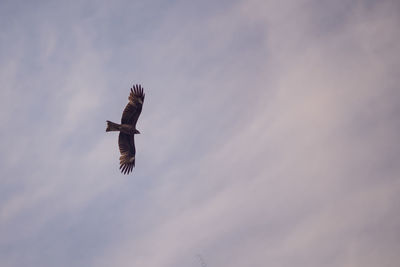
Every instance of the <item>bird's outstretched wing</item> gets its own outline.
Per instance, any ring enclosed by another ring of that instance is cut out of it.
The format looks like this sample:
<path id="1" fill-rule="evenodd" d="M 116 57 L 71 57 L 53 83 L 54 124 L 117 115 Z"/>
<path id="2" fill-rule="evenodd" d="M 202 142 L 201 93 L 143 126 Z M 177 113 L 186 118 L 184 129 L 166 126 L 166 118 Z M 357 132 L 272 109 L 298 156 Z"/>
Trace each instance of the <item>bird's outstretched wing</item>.
<path id="1" fill-rule="evenodd" d="M 129 124 L 135 126 L 142 110 L 142 108 L 145 96 L 143 89 L 141 85 L 134 85 L 131 89 L 131 91 L 129 97 L 129 102 L 125 108 L 122 115 L 121 122 L 123 124 Z"/>
<path id="2" fill-rule="evenodd" d="M 119 135 L 119 141 L 118 139 L 119 149 L 121 154 L 120 159 L 120 168 L 121 172 L 125 174 L 129 174 L 133 169 L 135 165 L 135 155 L 136 153 L 134 139 L 134 135 L 129 135 L 122 132 L 120 132 Z"/>

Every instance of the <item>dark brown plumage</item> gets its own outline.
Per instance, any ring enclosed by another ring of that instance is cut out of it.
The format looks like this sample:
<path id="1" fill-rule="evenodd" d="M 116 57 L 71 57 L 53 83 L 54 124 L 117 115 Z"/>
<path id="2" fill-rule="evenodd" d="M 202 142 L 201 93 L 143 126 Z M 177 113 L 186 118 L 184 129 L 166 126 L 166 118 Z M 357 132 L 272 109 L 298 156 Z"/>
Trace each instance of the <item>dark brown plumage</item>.
<path id="1" fill-rule="evenodd" d="M 111 131 L 119 131 L 119 141 L 118 139 L 119 149 L 121 154 L 120 159 L 120 169 L 123 174 L 128 174 L 132 171 L 135 166 L 135 156 L 136 152 L 134 140 L 134 134 L 141 134 L 136 128 L 136 124 L 141 112 L 145 96 L 143 89 L 140 85 L 134 85 L 130 93 L 129 98 L 129 102 L 122 113 L 121 124 L 118 124 L 107 120 L 107 125 L 106 132 Z"/>

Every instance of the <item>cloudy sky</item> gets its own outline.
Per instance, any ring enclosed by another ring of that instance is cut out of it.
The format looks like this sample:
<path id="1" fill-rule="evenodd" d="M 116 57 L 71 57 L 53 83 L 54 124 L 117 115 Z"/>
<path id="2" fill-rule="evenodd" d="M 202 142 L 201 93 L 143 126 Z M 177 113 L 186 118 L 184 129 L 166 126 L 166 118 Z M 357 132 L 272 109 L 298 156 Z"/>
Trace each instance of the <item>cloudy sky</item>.
<path id="1" fill-rule="evenodd" d="M 246 266 L 311 267 L 328 266 L 397 267 L 400 260 L 400 31 L 400 3 L 395 0 L 303 0 L 281 1 L 277 0 L 189 1 L 167 0 L 137 1 L 16 1 L 0 0 L 0 266 L 58 266 L 239 267 Z M 133 175 L 125 176 L 119 173 L 117 133 L 105 133 L 105 120 L 119 121 L 132 83 L 142 83 L 147 98 L 137 126 L 142 134 L 136 137 L 137 157 Z"/>

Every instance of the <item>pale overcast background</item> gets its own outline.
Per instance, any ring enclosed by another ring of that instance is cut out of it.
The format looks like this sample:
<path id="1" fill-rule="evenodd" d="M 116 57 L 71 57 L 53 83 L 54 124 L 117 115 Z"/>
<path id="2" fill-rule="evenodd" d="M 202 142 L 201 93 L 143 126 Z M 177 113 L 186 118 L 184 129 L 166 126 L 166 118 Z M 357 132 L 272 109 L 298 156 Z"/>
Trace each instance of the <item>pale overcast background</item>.
<path id="1" fill-rule="evenodd" d="M 398 267 L 400 259 L 400 1 L 326 0 L 292 0 L 179 1 L 171 0 L 137 1 L 16 1 L 0 0 L 0 266 L 58 266 L 225 267 L 316 267 L 327 266 Z M 133 83 L 142 83 L 147 96 L 137 126 L 142 134 L 136 137 L 137 159 L 133 174 L 124 177 L 119 171 L 118 133 L 105 133 L 106 120 L 119 121 Z"/>

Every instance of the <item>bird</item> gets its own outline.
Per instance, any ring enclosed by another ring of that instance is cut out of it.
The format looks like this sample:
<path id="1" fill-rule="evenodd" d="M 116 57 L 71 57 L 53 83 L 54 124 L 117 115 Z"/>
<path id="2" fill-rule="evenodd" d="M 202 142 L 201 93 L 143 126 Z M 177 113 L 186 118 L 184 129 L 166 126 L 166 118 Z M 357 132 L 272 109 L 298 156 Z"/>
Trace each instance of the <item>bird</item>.
<path id="1" fill-rule="evenodd" d="M 121 124 L 118 124 L 107 120 L 106 132 L 115 131 L 119 131 L 118 143 L 121 156 L 120 157 L 120 171 L 124 174 L 128 174 L 132 171 L 135 166 L 135 160 L 136 152 L 134 138 L 135 134 L 141 134 L 136 128 L 136 124 L 139 117 L 141 113 L 145 97 L 143 87 L 139 84 L 137 84 L 132 86 L 130 90 L 130 94 L 128 98 L 129 101 L 122 113 Z"/>

